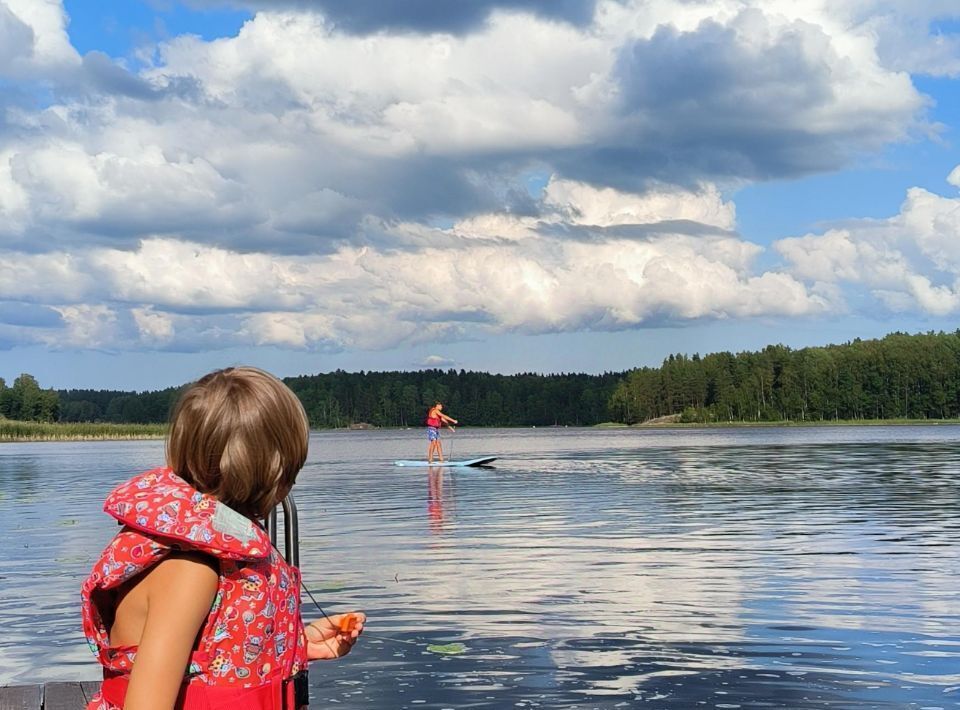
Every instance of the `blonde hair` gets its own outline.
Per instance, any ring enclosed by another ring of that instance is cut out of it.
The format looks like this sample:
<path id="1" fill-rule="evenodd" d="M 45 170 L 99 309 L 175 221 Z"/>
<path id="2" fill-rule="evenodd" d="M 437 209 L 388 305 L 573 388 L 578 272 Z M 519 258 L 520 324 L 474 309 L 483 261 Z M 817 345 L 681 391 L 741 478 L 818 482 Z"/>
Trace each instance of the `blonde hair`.
<path id="1" fill-rule="evenodd" d="M 289 492 L 307 456 L 309 425 L 302 405 L 294 393 L 277 378 L 257 368 L 235 367 L 211 372 L 187 388 L 178 401 L 172 413 L 166 443 L 167 465 L 179 476 L 199 491 L 212 495 L 225 504 L 251 518 L 265 518 Z"/>

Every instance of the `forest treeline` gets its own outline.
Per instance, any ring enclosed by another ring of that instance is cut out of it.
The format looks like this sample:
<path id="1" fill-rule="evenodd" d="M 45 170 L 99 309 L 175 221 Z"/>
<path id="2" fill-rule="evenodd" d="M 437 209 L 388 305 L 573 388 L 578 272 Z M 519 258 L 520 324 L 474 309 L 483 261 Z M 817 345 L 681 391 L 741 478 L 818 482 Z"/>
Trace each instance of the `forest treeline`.
<path id="1" fill-rule="evenodd" d="M 334 372 L 288 378 L 284 380 L 301 399 L 313 428 L 343 427 L 363 422 L 378 426 L 422 426 L 426 406 L 440 400 L 453 416 L 472 426 L 590 425 L 610 421 L 631 424 L 678 413 L 684 422 L 736 422 L 960 418 L 960 330 L 951 333 L 893 334 L 877 340 L 857 340 L 841 345 L 796 349 L 774 344 L 758 352 L 671 355 L 658 368 L 646 367 L 623 373 L 502 375 L 456 370 L 425 370 L 409 372 Z M 142 392 L 95 390 L 44 390 L 29 374 L 21 374 L 9 388 L 0 377 L 0 418 L 40 421 L 140 423 L 164 423 L 181 388 Z"/>
<path id="2" fill-rule="evenodd" d="M 903 334 L 898 332 L 876 340 L 857 340 L 844 344 L 794 350 L 781 345 L 769 346 L 758 352 L 731 353 L 723 352 L 700 356 L 671 355 L 660 368 L 642 368 L 631 371 L 617 387 L 609 403 L 613 419 L 629 424 L 681 412 L 681 421 L 698 422 L 740 421 L 752 422 L 893 419 L 943 419 L 960 417 L 960 330 L 952 333 Z"/>
<path id="3" fill-rule="evenodd" d="M 507 426 L 563 424 L 592 425 L 608 419 L 608 403 L 623 374 L 587 375 L 582 374 L 546 375 L 533 374 L 503 375 L 451 370 L 424 370 L 411 372 L 335 372 L 287 378 L 283 381 L 299 396 L 313 428 L 337 428 L 363 423 L 379 426 L 422 426 L 427 405 L 440 400 L 457 419 L 474 426 Z M 137 423 L 160 423 L 165 421 L 180 391 L 177 387 L 159 391 L 142 393 L 84 390 L 64 390 L 59 392 L 59 421 L 95 421 Z"/>
<path id="4" fill-rule="evenodd" d="M 313 427 L 338 427 L 357 422 L 366 422 L 379 426 L 422 426 L 428 405 L 442 401 L 446 411 L 463 423 L 473 426 L 594 425 L 609 419 L 608 404 L 624 373 L 596 375 L 576 374 L 543 375 L 539 374 L 500 375 L 459 370 L 425 370 L 410 372 L 387 372 L 349 373 L 341 371 L 325 374 L 288 378 L 284 380 L 302 401 Z"/>

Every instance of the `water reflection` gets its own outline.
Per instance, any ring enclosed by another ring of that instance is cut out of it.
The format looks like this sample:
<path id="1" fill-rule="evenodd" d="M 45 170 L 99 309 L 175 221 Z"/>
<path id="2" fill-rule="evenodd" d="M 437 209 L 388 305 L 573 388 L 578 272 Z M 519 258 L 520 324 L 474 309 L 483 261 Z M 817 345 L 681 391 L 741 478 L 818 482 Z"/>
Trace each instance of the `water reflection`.
<path id="1" fill-rule="evenodd" d="M 689 431 L 459 431 L 458 449 L 486 453 L 497 440 L 498 469 L 395 469 L 388 462 L 417 455 L 422 442 L 407 432 L 323 433 L 311 438 L 311 458 L 298 483 L 304 580 L 328 612 L 362 607 L 370 618 L 363 643 L 342 663 L 320 664 L 311 673 L 314 703 L 359 708 L 440 707 L 649 707 L 927 708 L 960 706 L 960 591 L 959 428 L 913 429 Z M 113 531 L 98 507 L 111 483 L 152 464 L 159 451 L 137 443 L 68 450 L 56 445 L 0 449 L 0 531 L 6 544 L 0 559 L 0 614 L 6 632 L 0 640 L 0 680 L 89 678 L 97 672 L 79 636 L 75 591 L 93 558 Z M 463 654 L 431 650 L 463 643 Z M 28 486 L 36 500 L 21 500 Z"/>
<path id="2" fill-rule="evenodd" d="M 42 472 L 36 459 L 29 456 L 11 456 L 7 457 L 0 457 L 0 499 L 10 498 L 13 503 L 30 503 L 37 501 L 38 487 L 42 479 Z"/>
<path id="3" fill-rule="evenodd" d="M 428 468 L 428 487 L 427 506 L 430 532 L 438 535 L 443 532 L 445 523 L 444 514 L 444 467 L 432 466 Z"/>

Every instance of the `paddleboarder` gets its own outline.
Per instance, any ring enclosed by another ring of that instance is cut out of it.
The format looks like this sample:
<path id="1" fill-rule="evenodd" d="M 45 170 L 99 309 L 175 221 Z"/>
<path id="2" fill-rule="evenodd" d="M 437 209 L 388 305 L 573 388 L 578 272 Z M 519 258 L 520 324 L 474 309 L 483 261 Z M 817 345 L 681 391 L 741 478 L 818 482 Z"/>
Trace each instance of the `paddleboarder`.
<path id="1" fill-rule="evenodd" d="M 445 424 L 452 432 L 456 429 L 450 424 L 457 424 L 458 421 L 446 415 L 442 412 L 443 406 L 441 402 L 437 402 L 428 411 L 426 420 L 428 444 L 427 458 L 428 464 L 433 463 L 433 458 L 435 453 L 439 458 L 439 462 L 443 463 L 443 455 L 442 444 L 440 436 L 440 430 Z"/>

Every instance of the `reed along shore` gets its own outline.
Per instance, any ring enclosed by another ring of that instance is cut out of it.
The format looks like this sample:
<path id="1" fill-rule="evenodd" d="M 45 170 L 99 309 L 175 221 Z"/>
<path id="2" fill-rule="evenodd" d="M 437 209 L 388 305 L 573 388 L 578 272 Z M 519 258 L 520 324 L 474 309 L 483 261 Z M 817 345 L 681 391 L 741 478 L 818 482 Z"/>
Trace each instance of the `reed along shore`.
<path id="1" fill-rule="evenodd" d="M 142 439 L 156 439 L 163 438 L 166 432 L 166 424 L 126 424 L 104 423 L 67 423 L 29 422 L 0 419 L 0 442 L 51 441 L 123 440 Z"/>

